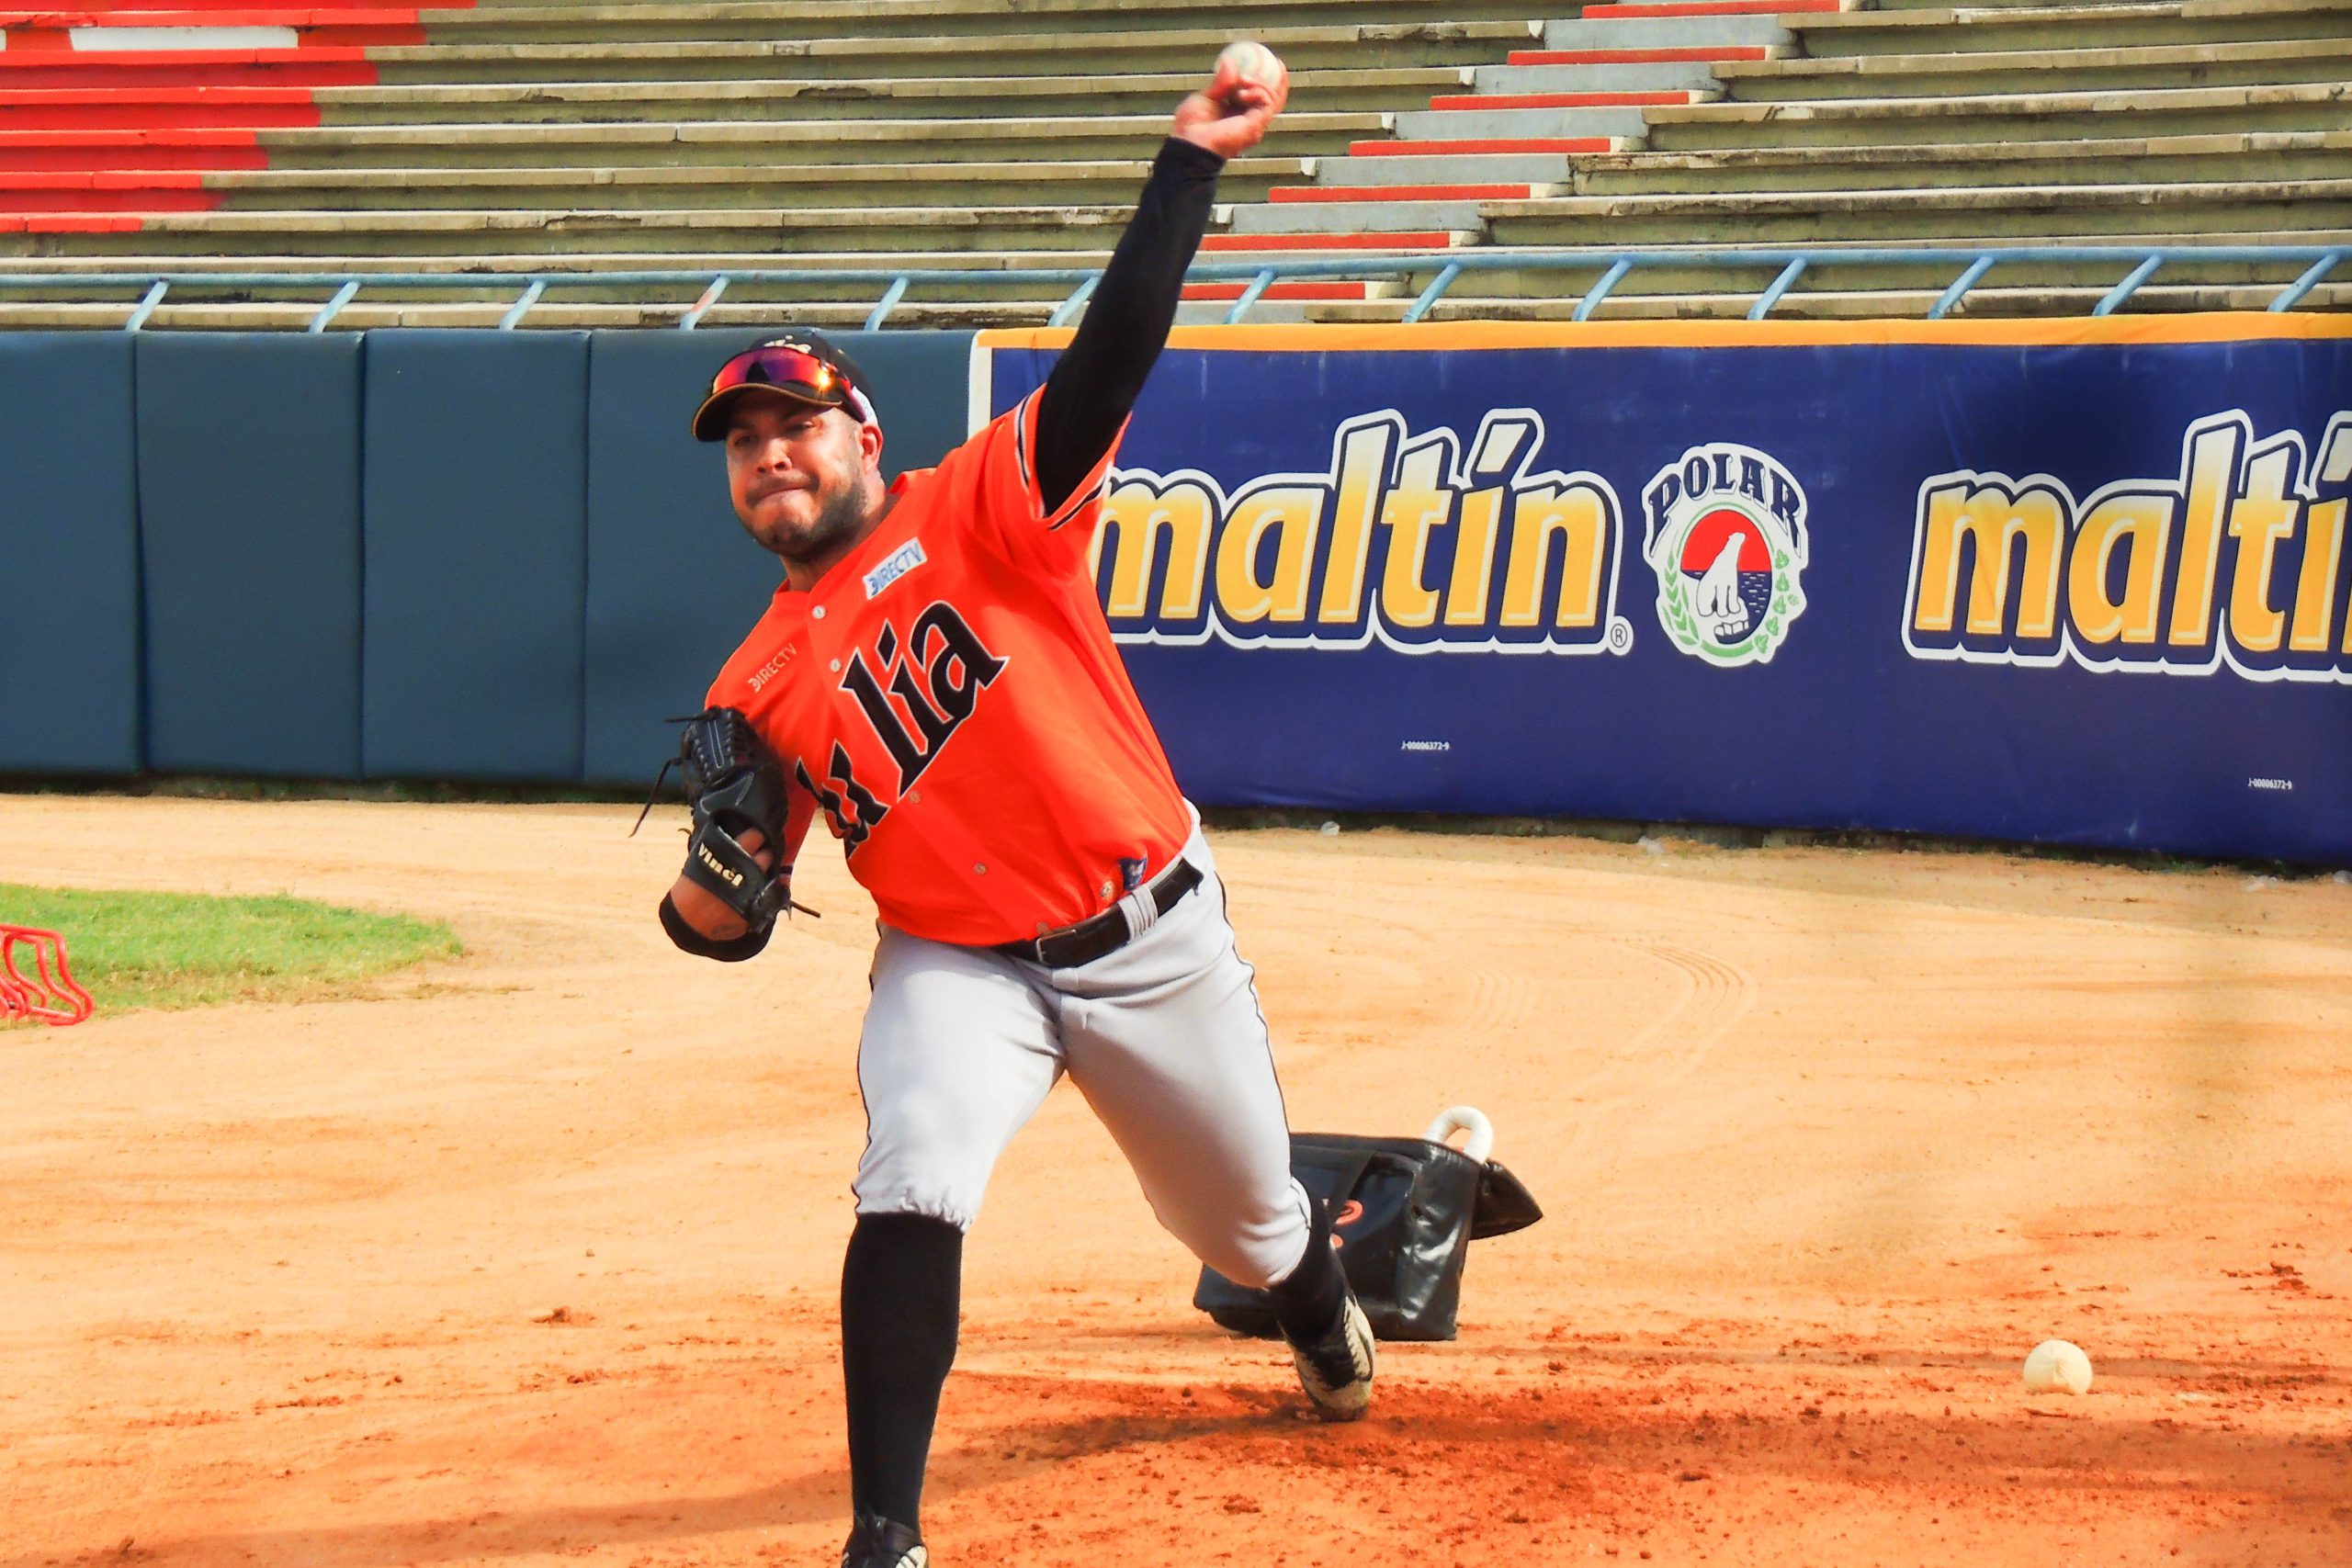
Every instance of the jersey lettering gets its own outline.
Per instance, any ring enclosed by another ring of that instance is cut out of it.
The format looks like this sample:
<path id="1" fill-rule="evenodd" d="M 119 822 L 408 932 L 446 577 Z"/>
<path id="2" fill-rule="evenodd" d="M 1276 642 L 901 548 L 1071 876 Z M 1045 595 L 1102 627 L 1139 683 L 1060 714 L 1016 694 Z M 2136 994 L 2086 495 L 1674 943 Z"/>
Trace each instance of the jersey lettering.
<path id="1" fill-rule="evenodd" d="M 899 698 L 920 736 L 910 733 L 890 703 L 882 682 L 859 652 L 852 657 L 841 682 L 899 767 L 898 793 L 902 795 L 935 759 L 977 705 L 978 693 L 1001 675 L 1007 661 L 990 652 L 950 604 L 933 604 L 916 620 L 902 649 L 891 629 L 885 626 L 875 649 L 888 673 L 888 693 Z"/>
<path id="2" fill-rule="evenodd" d="M 821 788 L 811 776 L 804 761 L 795 761 L 795 779 L 816 799 L 844 845 L 844 856 L 854 856 L 889 809 L 856 780 L 849 754 L 837 740 L 832 747 L 829 776 L 841 789 Z"/>

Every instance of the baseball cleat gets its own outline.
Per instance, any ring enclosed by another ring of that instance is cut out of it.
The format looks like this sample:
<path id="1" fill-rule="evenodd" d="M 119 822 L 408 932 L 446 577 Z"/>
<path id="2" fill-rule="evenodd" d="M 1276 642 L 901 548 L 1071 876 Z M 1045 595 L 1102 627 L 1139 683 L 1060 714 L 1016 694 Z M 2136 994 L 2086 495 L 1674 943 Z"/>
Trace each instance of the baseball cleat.
<path id="1" fill-rule="evenodd" d="M 842 1552 L 840 1568 L 928 1568 L 929 1556 L 917 1530 L 876 1514 L 858 1514 Z"/>
<path id="2" fill-rule="evenodd" d="M 1318 1414 L 1326 1421 L 1349 1421 L 1362 1417 L 1369 1408 L 1374 1371 L 1374 1341 L 1369 1323 L 1351 1290 L 1346 1296 L 1340 1319 L 1330 1332 L 1309 1344 L 1292 1343 L 1294 1360 L 1301 1384 Z"/>

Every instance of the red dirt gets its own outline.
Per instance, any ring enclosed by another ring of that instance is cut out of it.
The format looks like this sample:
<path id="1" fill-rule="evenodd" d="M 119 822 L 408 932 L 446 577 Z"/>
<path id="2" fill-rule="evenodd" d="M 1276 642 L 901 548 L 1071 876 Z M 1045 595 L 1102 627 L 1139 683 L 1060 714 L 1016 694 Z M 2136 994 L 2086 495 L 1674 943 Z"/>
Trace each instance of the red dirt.
<path id="1" fill-rule="evenodd" d="M 1057 1093 L 1005 1159 L 970 1247 L 964 1350 L 944 1412 L 925 1526 L 941 1565 L 1441 1563 L 2327 1565 L 2351 1561 L 2352 887 L 2221 870 L 2169 874 L 1978 854 L 1763 851 L 1372 833 L 1226 832 L 1216 837 L 1301 1128 L 1413 1132 L 1446 1103 L 1481 1104 L 1549 1217 L 1473 1250 L 1459 1342 L 1387 1348 L 1373 1417 L 1351 1428 L 1308 1423 L 1278 1351 L 1223 1336 L 1186 1305 L 1194 1269 L 1159 1231 L 1078 1096 Z M 341 999 L 0 1030 L 9 1088 L 0 1108 L 0 1564 L 831 1564 L 845 1519 L 832 1300 L 861 1122 L 850 1063 L 870 932 L 865 904 L 829 852 L 810 855 L 798 892 L 816 907 L 758 964 L 722 969 L 671 952 L 650 916 L 679 852 L 674 810 L 629 840 L 624 808 L 0 798 L 0 864 L 17 881 L 298 894 L 451 920 L 469 954 Z M 2018 1363 L 2050 1336 L 2082 1343 L 2098 1369 L 2087 1397 L 2026 1394 Z"/>

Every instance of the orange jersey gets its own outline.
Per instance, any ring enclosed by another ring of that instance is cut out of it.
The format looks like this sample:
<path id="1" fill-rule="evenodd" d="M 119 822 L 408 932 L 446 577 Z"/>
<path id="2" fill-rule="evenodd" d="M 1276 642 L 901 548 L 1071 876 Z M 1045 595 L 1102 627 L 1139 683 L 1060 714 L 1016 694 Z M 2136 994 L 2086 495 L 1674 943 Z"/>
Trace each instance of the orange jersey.
<path id="1" fill-rule="evenodd" d="M 1056 512 L 1046 513 L 1033 479 L 1035 393 L 928 469 L 903 474 L 890 488 L 896 502 L 877 528 L 805 593 L 786 583 L 711 687 L 707 703 L 743 710 L 796 779 L 785 858 L 794 856 L 820 808 L 886 922 L 918 936 L 966 945 L 992 944 L 1066 926 L 1097 914 L 1171 860 L 1192 831 L 1192 818 L 1109 635 L 1089 561 L 1110 454 Z"/>

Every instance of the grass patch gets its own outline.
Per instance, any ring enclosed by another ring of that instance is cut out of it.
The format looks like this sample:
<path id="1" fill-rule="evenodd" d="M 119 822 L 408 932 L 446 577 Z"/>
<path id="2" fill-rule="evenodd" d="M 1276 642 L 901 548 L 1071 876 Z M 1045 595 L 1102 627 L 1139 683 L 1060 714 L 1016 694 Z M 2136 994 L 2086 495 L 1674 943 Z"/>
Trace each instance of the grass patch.
<path id="1" fill-rule="evenodd" d="M 361 981 L 429 959 L 458 955 L 463 948 L 454 931 L 444 923 L 351 910 L 288 896 L 233 897 L 183 894 L 59 889 L 0 883 L 0 921 L 56 931 L 66 940 L 73 976 L 90 992 L 100 1012 L 188 1008 L 240 1000 L 311 1000 L 348 993 Z"/>

